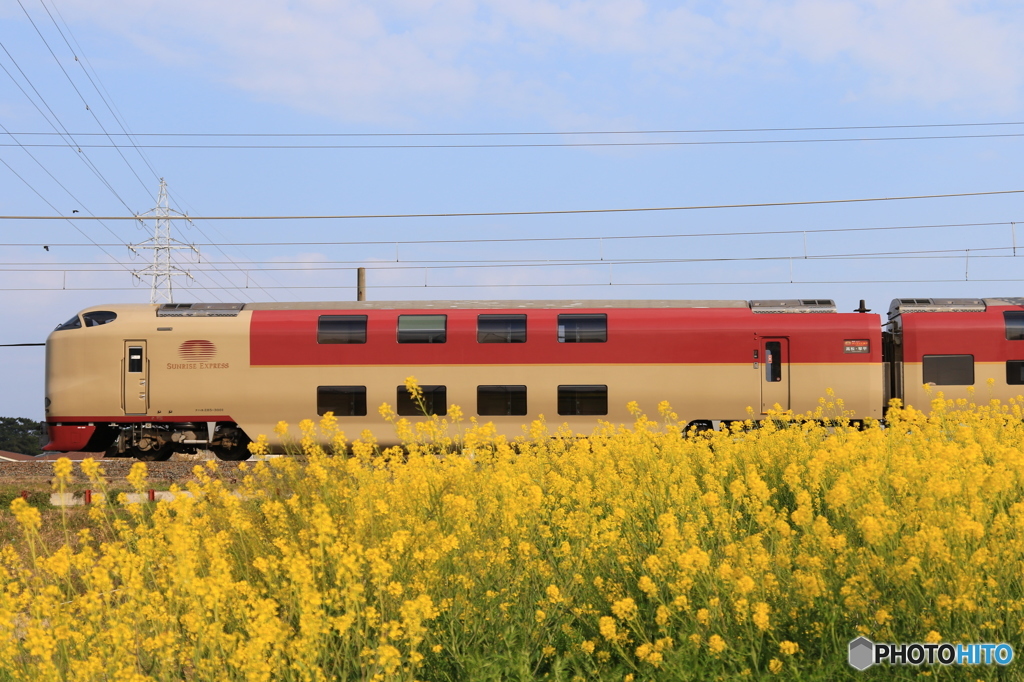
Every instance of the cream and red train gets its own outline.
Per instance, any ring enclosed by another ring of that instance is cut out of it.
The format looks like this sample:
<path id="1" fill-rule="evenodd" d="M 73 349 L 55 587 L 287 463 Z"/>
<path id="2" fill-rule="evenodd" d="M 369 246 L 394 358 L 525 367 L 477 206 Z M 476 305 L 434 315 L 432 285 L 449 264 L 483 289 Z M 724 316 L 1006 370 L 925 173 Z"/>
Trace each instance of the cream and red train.
<path id="1" fill-rule="evenodd" d="M 681 417 L 702 428 L 765 413 L 775 405 L 801 412 L 814 409 L 830 387 L 859 418 L 881 418 L 890 397 L 927 407 L 926 383 L 952 397 L 966 396 L 968 387 L 995 380 L 984 395 L 1006 399 L 1024 391 L 1024 299 L 895 299 L 884 330 L 879 314 L 837 312 L 830 300 L 714 301 L 508 301 L 111 305 L 88 308 L 55 330 L 47 340 L 46 413 L 50 451 L 85 451 L 150 460 L 166 459 L 175 451 L 207 449 L 228 460 L 248 458 L 247 443 L 259 433 L 271 437 L 279 419 L 294 423 L 332 411 L 350 436 L 369 428 L 384 441 L 391 430 L 377 412 L 385 401 L 411 417 L 420 413 L 404 389 L 405 378 L 414 375 L 424 389 L 428 409 L 442 415 L 453 403 L 512 437 L 522 434 L 521 424 L 540 414 L 585 434 L 598 419 L 628 423 L 627 402 L 635 400 L 650 413 L 665 399 Z"/>

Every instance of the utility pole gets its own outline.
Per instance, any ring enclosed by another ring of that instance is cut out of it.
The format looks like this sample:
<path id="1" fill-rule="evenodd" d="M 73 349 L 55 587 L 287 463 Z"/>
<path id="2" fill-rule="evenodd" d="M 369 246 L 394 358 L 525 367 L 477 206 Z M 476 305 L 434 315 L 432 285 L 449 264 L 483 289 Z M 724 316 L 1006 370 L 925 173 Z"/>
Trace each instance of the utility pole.
<path id="1" fill-rule="evenodd" d="M 365 268 L 360 266 L 357 270 L 357 301 L 365 301 Z"/>
<path id="2" fill-rule="evenodd" d="M 183 250 L 190 249 L 198 255 L 200 251 L 193 245 L 178 241 L 171 236 L 171 221 L 167 218 L 172 214 L 188 218 L 185 214 L 169 208 L 165 179 L 160 177 L 160 187 L 156 207 L 143 214 L 135 214 L 139 221 L 145 224 L 144 218 L 155 218 L 154 236 L 142 243 L 128 245 L 129 250 L 137 254 L 142 250 L 153 250 L 152 263 L 142 270 L 131 273 L 138 279 L 145 277 L 151 277 L 150 303 L 173 303 L 173 276 L 186 276 L 190 279 L 194 279 L 189 272 L 172 263 L 171 255 L 173 250 Z"/>

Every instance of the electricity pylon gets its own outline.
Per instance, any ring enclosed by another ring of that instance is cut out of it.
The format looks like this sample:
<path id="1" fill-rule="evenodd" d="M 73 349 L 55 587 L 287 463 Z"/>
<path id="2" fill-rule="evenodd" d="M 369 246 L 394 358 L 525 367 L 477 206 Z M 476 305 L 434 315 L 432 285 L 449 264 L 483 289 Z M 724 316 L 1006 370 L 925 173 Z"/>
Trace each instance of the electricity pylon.
<path id="1" fill-rule="evenodd" d="M 185 276 L 193 280 L 191 273 L 174 264 L 171 257 L 174 250 L 191 250 L 198 255 L 199 251 L 194 245 L 185 243 L 171 237 L 171 222 L 168 218 L 172 213 L 187 219 L 186 215 L 168 207 L 168 199 L 165 180 L 160 177 L 160 187 L 156 207 L 145 213 L 135 215 L 142 223 L 147 218 L 155 218 L 154 236 L 142 243 L 127 245 L 135 254 L 142 250 L 153 250 L 152 263 L 144 269 L 131 273 L 138 279 L 145 277 L 151 278 L 150 303 L 173 303 L 173 277 L 178 276 Z"/>

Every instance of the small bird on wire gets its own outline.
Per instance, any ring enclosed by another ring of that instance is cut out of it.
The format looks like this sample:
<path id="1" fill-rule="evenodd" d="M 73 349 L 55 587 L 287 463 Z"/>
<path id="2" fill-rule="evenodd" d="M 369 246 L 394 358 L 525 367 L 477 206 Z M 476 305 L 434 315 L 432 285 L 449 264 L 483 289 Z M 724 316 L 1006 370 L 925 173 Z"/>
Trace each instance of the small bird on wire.
<path id="1" fill-rule="evenodd" d="M 45 245 L 43 246 L 44 250 L 48 252 L 50 250 L 48 245 Z"/>

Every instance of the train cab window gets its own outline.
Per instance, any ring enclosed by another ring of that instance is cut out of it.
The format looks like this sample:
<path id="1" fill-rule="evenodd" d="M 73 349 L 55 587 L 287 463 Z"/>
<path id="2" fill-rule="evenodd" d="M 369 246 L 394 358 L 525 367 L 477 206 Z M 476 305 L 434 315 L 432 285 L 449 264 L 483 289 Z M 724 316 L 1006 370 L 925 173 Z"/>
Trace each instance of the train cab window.
<path id="1" fill-rule="evenodd" d="M 608 411 L 607 385 L 559 385 L 558 390 L 558 415 L 606 415 Z"/>
<path id="2" fill-rule="evenodd" d="M 317 386 L 317 405 L 318 415 L 322 416 L 331 411 L 337 417 L 351 416 L 363 416 L 367 415 L 366 386 Z"/>
<path id="3" fill-rule="evenodd" d="M 398 315 L 398 343 L 446 343 L 446 315 Z"/>
<path id="4" fill-rule="evenodd" d="M 482 416 L 527 415 L 527 387 L 523 385 L 483 385 L 477 387 L 477 413 Z"/>
<path id="5" fill-rule="evenodd" d="M 84 323 L 86 327 L 100 326 L 112 322 L 117 318 L 117 314 L 111 311 L 92 311 L 83 314 Z"/>
<path id="6" fill-rule="evenodd" d="M 924 355 L 922 366 L 922 379 L 925 384 L 946 385 L 974 385 L 974 355 Z"/>
<path id="7" fill-rule="evenodd" d="M 422 409 L 418 402 L 411 397 L 406 387 L 402 385 L 397 387 L 396 411 L 399 416 L 413 416 L 436 415 L 443 416 L 447 414 L 447 407 L 446 386 L 440 385 L 426 385 L 420 386 L 423 393 L 423 404 Z"/>
<path id="8" fill-rule="evenodd" d="M 1024 311 L 1007 311 L 1003 313 L 1005 325 L 1005 336 L 1007 340 L 1024 340 Z"/>
<path id="9" fill-rule="evenodd" d="M 477 333 L 478 343 L 526 343 L 526 315 L 513 314 L 509 315 L 493 314 L 478 314 Z"/>
<path id="10" fill-rule="evenodd" d="M 323 315 L 318 317 L 317 343 L 322 344 L 366 344 L 367 319 L 367 315 Z"/>
<path id="11" fill-rule="evenodd" d="M 558 318 L 558 343 L 569 343 L 607 342 L 607 314 L 560 314 Z"/>
<path id="12" fill-rule="evenodd" d="M 81 319 L 76 315 L 70 319 L 66 322 L 56 327 L 56 331 L 62 330 L 77 329 L 82 327 Z"/>
<path id="13" fill-rule="evenodd" d="M 1006 362 L 1006 381 L 1008 385 L 1024 385 L 1024 360 L 1012 360 Z"/>
<path id="14" fill-rule="evenodd" d="M 134 347 L 130 346 L 128 349 L 128 367 L 127 371 L 130 373 L 139 373 L 143 372 L 143 351 L 142 347 Z"/>

